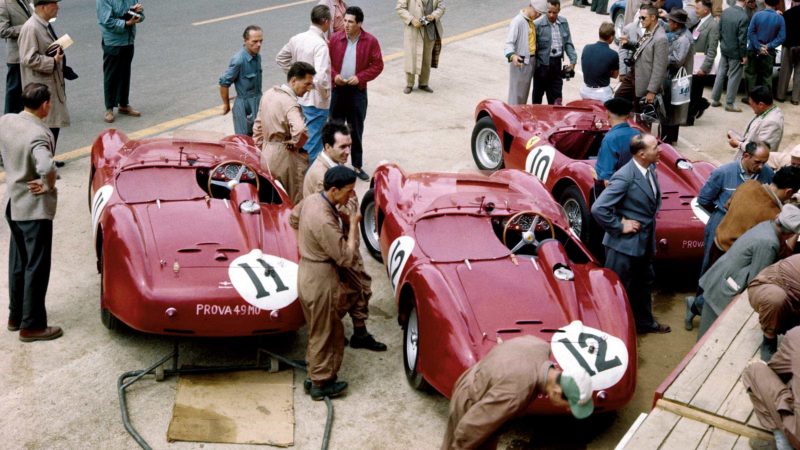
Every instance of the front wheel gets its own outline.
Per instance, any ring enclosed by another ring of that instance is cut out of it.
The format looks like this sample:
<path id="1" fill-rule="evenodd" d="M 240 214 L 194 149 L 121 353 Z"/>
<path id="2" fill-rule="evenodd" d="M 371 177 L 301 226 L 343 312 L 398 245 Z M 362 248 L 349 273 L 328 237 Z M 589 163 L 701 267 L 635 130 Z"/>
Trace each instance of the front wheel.
<path id="1" fill-rule="evenodd" d="M 371 256 L 380 262 L 382 261 L 379 237 L 380 233 L 374 196 L 374 188 L 367 191 L 362 200 L 360 210 L 362 216 L 360 229 L 363 240 Z"/>
<path id="2" fill-rule="evenodd" d="M 420 349 L 419 342 L 419 324 L 416 305 L 413 305 L 409 313 L 407 322 L 404 331 L 403 361 L 406 376 L 409 383 L 414 389 L 425 391 L 430 391 L 430 386 L 421 374 L 417 370 L 418 366 Z"/>
<path id="3" fill-rule="evenodd" d="M 612 21 L 614 25 L 615 35 L 615 44 L 619 45 L 619 39 L 623 34 L 625 23 L 624 24 L 625 16 L 625 10 L 620 8 L 615 11 L 613 16 Z"/>
<path id="4" fill-rule="evenodd" d="M 472 134 L 472 154 L 476 164 L 481 169 L 495 171 L 503 168 L 504 164 L 502 143 L 491 117 L 486 116 L 481 118 L 477 121 Z"/>
<path id="5" fill-rule="evenodd" d="M 566 214 L 570 227 L 579 238 L 584 242 L 588 242 L 590 223 L 591 219 L 589 214 L 589 210 L 579 189 L 575 186 L 570 186 L 560 195 L 559 202 L 562 206 Z"/>

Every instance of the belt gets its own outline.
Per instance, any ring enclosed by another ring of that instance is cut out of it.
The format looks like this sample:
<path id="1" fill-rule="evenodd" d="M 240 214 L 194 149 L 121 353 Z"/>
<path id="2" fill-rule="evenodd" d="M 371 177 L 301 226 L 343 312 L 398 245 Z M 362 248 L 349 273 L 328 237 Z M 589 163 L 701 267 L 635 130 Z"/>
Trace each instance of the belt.
<path id="1" fill-rule="evenodd" d="M 586 85 L 587 88 L 595 89 L 599 89 L 608 87 L 608 85 L 604 86 L 600 86 Z"/>
<path id="2" fill-rule="evenodd" d="M 264 95 L 261 93 L 244 93 L 246 94 L 237 95 L 238 98 L 240 98 L 244 99 L 258 97 Z"/>

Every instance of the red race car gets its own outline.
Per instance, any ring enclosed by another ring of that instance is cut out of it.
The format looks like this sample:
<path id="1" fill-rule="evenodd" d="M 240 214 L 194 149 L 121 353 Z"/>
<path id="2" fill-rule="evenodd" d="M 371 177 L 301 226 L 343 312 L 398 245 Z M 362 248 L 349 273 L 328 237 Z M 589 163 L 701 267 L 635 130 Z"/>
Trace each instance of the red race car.
<path id="1" fill-rule="evenodd" d="M 574 101 L 564 106 L 534 105 L 512 106 L 498 100 L 485 100 L 478 105 L 475 113 L 476 123 L 472 135 L 472 154 L 479 169 L 496 170 L 504 167 L 523 170 L 536 175 L 564 208 L 572 228 L 592 249 L 597 249 L 603 232 L 591 217 L 590 209 L 594 200 L 595 162 L 603 137 L 610 127 L 606 110 L 600 102 L 591 100 Z M 671 145 L 660 143 L 661 160 L 656 169 L 662 193 L 662 205 L 656 221 L 657 261 L 682 261 L 701 262 L 703 251 L 704 214 L 701 208 L 691 206 L 702 186 L 715 166 L 707 162 L 695 162 L 686 160 Z M 640 124 L 631 120 L 631 126 L 645 130 Z"/>
<path id="2" fill-rule="evenodd" d="M 362 237 L 371 254 L 384 262 L 398 306 L 398 319 L 404 331 L 403 363 L 408 380 L 416 389 L 431 386 L 449 398 L 457 377 L 488 353 L 500 341 L 524 335 L 535 335 L 551 343 L 554 361 L 562 367 L 584 367 L 593 378 L 597 411 L 620 409 L 633 397 L 636 379 L 636 338 L 625 290 L 615 274 L 601 267 L 571 231 L 560 207 L 536 178 L 522 171 L 502 170 L 488 176 L 473 174 L 422 173 L 407 175 L 395 165 L 385 164 L 375 169 L 371 188 L 362 199 Z M 529 406 L 528 412 L 549 413 L 556 412 L 547 398 L 538 398 Z"/>
<path id="3" fill-rule="evenodd" d="M 297 262 L 299 258 L 294 231 L 287 225 L 292 204 L 279 184 L 259 168 L 259 153 L 249 138 L 238 136 L 210 139 L 183 139 L 176 137 L 136 141 L 115 130 L 107 130 L 96 139 L 92 148 L 89 194 L 92 228 L 101 281 L 100 298 L 101 320 L 106 327 L 113 329 L 122 323 L 141 332 L 170 335 L 217 336 L 247 336 L 291 331 L 303 326 L 304 319 L 297 297 Z"/>

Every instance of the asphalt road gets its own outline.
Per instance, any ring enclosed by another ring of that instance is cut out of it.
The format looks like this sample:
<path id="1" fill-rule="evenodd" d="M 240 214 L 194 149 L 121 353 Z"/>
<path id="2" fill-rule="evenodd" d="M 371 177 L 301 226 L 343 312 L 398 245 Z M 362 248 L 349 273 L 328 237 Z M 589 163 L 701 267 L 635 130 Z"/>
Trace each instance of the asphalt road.
<path id="1" fill-rule="evenodd" d="M 131 104 L 143 113 L 141 118 L 118 117 L 113 126 L 127 133 L 220 105 L 217 82 L 229 59 L 241 47 L 241 32 L 247 25 L 256 24 L 264 28 L 265 40 L 262 50 L 264 88 L 283 82 L 283 74 L 274 63 L 274 56 L 291 36 L 308 28 L 310 11 L 317 0 L 224 0 L 162 1 L 142 0 L 146 13 L 146 21 L 138 26 L 132 77 Z M 103 120 L 102 58 L 101 41 L 93 0 L 72 0 L 60 3 L 61 9 L 54 26 L 59 35 L 68 33 L 76 43 L 67 50 L 68 63 L 80 76 L 76 81 L 67 82 L 68 105 L 73 125 L 63 130 L 59 139 L 58 154 L 91 144 L 93 137 L 108 126 Z M 448 0 L 446 14 L 443 21 L 446 35 L 452 35 L 510 18 L 519 5 L 514 2 L 498 0 Z M 363 0 L 347 2 L 362 7 L 365 13 L 364 28 L 379 38 L 385 56 L 402 50 L 402 27 L 391 0 Z M 268 8 L 274 9 L 204 24 L 197 23 Z M 3 63 L 0 67 L 0 80 L 5 80 L 7 66 Z M 6 56 L 5 42 L 0 40 L 0 55 Z M 4 97 L 5 83 L 0 83 L 0 92 Z"/>

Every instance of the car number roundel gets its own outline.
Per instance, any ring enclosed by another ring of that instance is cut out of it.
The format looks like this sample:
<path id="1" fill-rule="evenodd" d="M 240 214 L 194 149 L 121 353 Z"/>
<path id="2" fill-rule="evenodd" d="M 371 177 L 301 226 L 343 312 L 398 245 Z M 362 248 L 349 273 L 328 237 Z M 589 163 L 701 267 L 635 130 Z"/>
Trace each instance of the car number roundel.
<path id="1" fill-rule="evenodd" d="M 537 177 L 542 183 L 546 183 L 555 158 L 555 148 L 549 145 L 543 145 L 530 150 L 527 156 L 525 165 L 526 171 Z"/>
<path id="2" fill-rule="evenodd" d="M 387 261 L 387 268 L 393 292 L 396 294 L 396 290 L 399 279 L 408 260 L 415 246 L 415 240 L 408 236 L 401 236 L 391 243 L 389 250 L 389 255 Z"/>
<path id="3" fill-rule="evenodd" d="M 113 193 L 114 189 L 112 185 L 104 185 L 96 191 L 93 197 L 91 207 L 91 216 L 93 232 L 96 235 L 101 215 L 104 209 Z"/>
<path id="4" fill-rule="evenodd" d="M 298 264 L 276 256 L 265 254 L 260 249 L 255 249 L 250 252 L 235 259 L 229 266 L 228 274 L 234 288 L 245 301 L 263 310 L 277 310 L 288 306 L 297 299 L 297 286 Z"/>
<path id="5" fill-rule="evenodd" d="M 593 390 L 597 390 L 609 388 L 621 380 L 627 370 L 629 358 L 627 348 L 622 340 L 600 330 L 583 325 L 580 321 L 574 321 L 567 326 L 560 328 L 561 332 L 554 333 L 551 342 L 551 350 L 557 362 L 564 370 L 571 369 L 585 369 L 592 379 Z"/>

